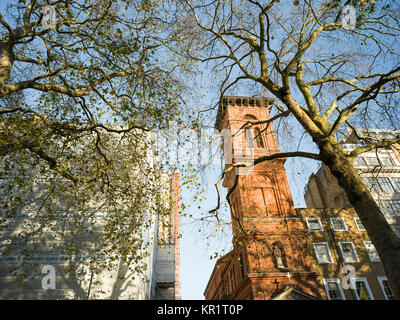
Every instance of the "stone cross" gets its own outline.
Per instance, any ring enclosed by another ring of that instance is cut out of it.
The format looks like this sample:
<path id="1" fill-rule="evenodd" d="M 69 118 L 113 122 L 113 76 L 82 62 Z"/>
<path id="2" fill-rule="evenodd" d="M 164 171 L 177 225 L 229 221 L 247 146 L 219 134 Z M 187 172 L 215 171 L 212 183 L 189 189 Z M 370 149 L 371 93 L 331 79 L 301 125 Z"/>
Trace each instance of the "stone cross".
<path id="1" fill-rule="evenodd" d="M 286 274 L 286 275 L 289 281 L 289 284 L 291 284 L 291 277 L 292 277 L 288 271 Z"/>

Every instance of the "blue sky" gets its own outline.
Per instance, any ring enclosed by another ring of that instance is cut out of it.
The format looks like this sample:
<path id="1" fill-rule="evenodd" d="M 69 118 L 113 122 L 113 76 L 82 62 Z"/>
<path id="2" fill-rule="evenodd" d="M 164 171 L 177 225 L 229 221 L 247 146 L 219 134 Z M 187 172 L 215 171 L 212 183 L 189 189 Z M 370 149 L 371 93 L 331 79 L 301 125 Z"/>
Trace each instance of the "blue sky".
<path id="1" fill-rule="evenodd" d="M 218 232 L 215 237 L 207 239 L 203 233 L 212 234 L 211 230 L 205 230 L 207 225 L 199 223 L 193 223 L 192 219 L 182 218 L 181 223 L 182 238 L 181 239 L 181 295 L 182 299 L 204 299 L 203 293 L 215 263 L 216 259 L 209 259 L 217 251 L 221 253 L 230 251 L 231 237 L 228 226 L 224 231 L 224 233 Z M 182 201 L 186 204 L 194 204 L 185 211 L 197 217 L 200 217 L 201 212 L 206 212 L 214 208 L 217 202 L 217 198 L 214 184 L 219 178 L 221 174 L 221 168 L 216 165 L 204 172 L 202 183 L 205 190 L 204 196 L 206 200 L 198 204 L 193 202 L 193 190 L 187 190 L 184 186 L 182 189 Z M 304 207 L 303 190 L 309 175 L 317 169 L 317 161 L 296 158 L 287 160 L 286 166 L 289 183 L 294 201 L 296 207 Z M 212 83 L 210 74 L 205 69 L 203 74 L 199 76 L 196 82 L 201 93 L 200 92 L 201 100 L 193 101 L 193 108 L 206 108 L 215 104 L 219 97 L 217 86 Z M 303 151 L 309 151 L 313 149 L 310 141 L 305 140 Z M 216 115 L 216 111 L 209 114 L 208 123 L 213 124 Z M 233 95 L 250 95 L 244 90 L 230 93 Z M 221 185 L 221 199 L 225 199 L 226 191 Z M 0 1 L 0 10 L 3 12 L 6 2 Z M 226 218 L 229 213 L 226 209 L 224 212 Z M 200 204 L 200 208 L 196 207 Z M 283 143 L 280 146 L 282 149 Z"/>

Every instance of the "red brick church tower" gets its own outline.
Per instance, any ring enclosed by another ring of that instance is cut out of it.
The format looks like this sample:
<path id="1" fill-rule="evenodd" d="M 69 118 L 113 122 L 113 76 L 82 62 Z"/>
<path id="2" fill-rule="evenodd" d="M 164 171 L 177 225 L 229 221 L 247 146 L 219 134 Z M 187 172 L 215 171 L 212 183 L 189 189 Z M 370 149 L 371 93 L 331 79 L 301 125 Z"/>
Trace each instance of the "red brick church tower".
<path id="1" fill-rule="evenodd" d="M 307 248 L 306 232 L 301 219 L 296 213 L 286 176 L 284 165 L 286 159 L 281 158 L 260 163 L 250 168 L 235 168 L 226 172 L 223 184 L 228 190 L 228 200 L 230 204 L 233 233 L 233 250 L 218 260 L 209 281 L 204 294 L 206 299 L 214 300 L 221 299 L 253 299 L 258 300 L 281 299 L 314 299 L 319 297 L 316 273 L 311 268 L 311 257 Z M 225 163 L 225 169 L 231 168 L 233 164 L 249 162 L 260 157 L 280 153 L 272 124 L 253 124 L 270 118 L 269 107 L 273 102 L 272 98 L 224 97 L 220 104 L 215 127 L 222 132 Z"/>

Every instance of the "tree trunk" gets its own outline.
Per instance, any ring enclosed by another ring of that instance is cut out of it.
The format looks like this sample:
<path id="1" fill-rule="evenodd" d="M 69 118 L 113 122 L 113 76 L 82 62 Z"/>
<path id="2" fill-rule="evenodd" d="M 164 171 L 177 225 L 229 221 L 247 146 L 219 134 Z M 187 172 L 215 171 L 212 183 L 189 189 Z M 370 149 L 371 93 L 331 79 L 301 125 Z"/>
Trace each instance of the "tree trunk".
<path id="1" fill-rule="evenodd" d="M 390 284 L 396 299 L 400 299 L 400 240 L 397 236 L 392 228 L 389 224 L 367 188 L 357 172 L 347 158 L 345 153 L 340 145 L 333 139 L 326 138 L 317 142 L 322 160 L 330 169 L 332 173 L 338 180 L 339 185 L 344 189 L 350 202 L 354 208 L 358 215 L 378 253 L 382 261 L 386 275 Z"/>
<path id="2" fill-rule="evenodd" d="M 11 45 L 8 41 L 1 41 L 0 44 L 0 90 L 5 83 L 9 77 L 11 72 L 14 61 L 14 56 Z"/>

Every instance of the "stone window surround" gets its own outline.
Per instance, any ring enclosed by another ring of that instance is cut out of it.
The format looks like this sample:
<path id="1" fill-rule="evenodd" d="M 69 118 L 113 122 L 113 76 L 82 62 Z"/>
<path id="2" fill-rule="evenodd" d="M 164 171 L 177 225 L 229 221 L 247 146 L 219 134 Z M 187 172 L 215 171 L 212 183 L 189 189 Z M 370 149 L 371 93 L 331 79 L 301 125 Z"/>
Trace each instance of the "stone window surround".
<path id="1" fill-rule="evenodd" d="M 318 263 L 319 264 L 331 264 L 333 263 L 333 259 L 330 250 L 329 243 L 327 242 L 313 242 L 313 246 Z M 321 244 L 325 245 L 326 250 L 330 261 L 328 262 L 322 262 L 319 257 L 316 250 L 315 249 L 315 245 L 321 245 Z"/>
<path id="2" fill-rule="evenodd" d="M 371 300 L 375 300 L 373 295 L 366 277 L 357 277 L 354 279 L 354 283 L 359 282 L 363 282 L 368 293 L 368 294 L 371 298 Z M 361 300 L 361 299 L 358 294 L 356 288 L 353 289 L 353 290 L 357 299 L 357 300 Z"/>
<path id="3" fill-rule="evenodd" d="M 346 263 L 355 263 L 360 262 L 354 245 L 352 241 L 338 241 L 338 243 L 341 255 L 343 259 Z M 343 244 L 351 244 L 352 250 L 354 254 L 355 258 L 356 259 L 351 261 L 347 261 L 346 262 L 345 257 L 342 247 Z"/>
<path id="4" fill-rule="evenodd" d="M 324 282 L 325 289 L 328 299 L 328 300 L 332 300 L 329 295 L 329 291 L 328 284 L 330 282 L 335 282 L 338 288 L 342 298 L 341 300 L 346 300 L 346 298 L 343 290 L 341 285 L 341 281 L 337 278 L 323 278 L 323 282 Z"/>
<path id="5" fill-rule="evenodd" d="M 373 241 L 368 240 L 364 240 L 363 243 L 366 249 L 370 262 L 381 262 L 380 258 L 377 251 L 372 242 Z M 368 249 L 367 247 L 368 245 L 372 245 L 375 252 L 378 257 L 377 258 L 373 258 L 370 253 L 369 251 L 368 253 Z"/>
<path id="6" fill-rule="evenodd" d="M 387 281 L 387 277 L 385 276 L 377 276 L 377 279 L 379 283 L 381 288 L 386 300 L 389 300 L 387 294 L 384 289 L 383 281 Z"/>
<path id="7" fill-rule="evenodd" d="M 374 175 L 370 175 L 371 173 L 367 174 L 369 175 L 362 175 L 364 182 L 367 186 L 367 187 L 371 189 L 371 193 L 386 194 L 395 195 L 400 193 L 400 187 L 395 181 L 395 179 L 400 179 L 400 175 L 397 173 L 393 174 L 384 174 Z M 378 178 L 385 178 L 389 179 L 390 187 L 393 191 L 389 192 L 384 190 Z M 374 184 L 374 188 L 371 188 L 371 184 L 372 182 Z M 368 183 L 368 179 L 370 179 L 371 183 Z M 374 189 L 378 189 L 379 190 L 374 190 Z"/>
<path id="8" fill-rule="evenodd" d="M 360 218 L 359 217 L 355 217 L 353 218 L 356 226 L 358 230 L 359 231 L 366 231 L 365 227 L 363 226 Z M 359 226 L 360 223 L 362 225 L 362 230 Z M 357 219 L 359 222 L 359 223 L 357 223 Z"/>
<path id="9" fill-rule="evenodd" d="M 321 220 L 319 217 L 306 217 L 306 221 L 308 230 L 311 232 L 320 232 L 324 231 L 324 229 L 322 225 Z M 321 229 L 316 230 L 312 230 L 310 227 L 309 220 L 315 220 L 313 219 L 318 220 L 318 221 L 320 228 Z"/>
<path id="10" fill-rule="evenodd" d="M 348 231 L 347 225 L 344 218 L 340 217 L 331 217 L 330 220 L 332 227 L 335 232 L 339 232 Z M 342 222 L 344 227 L 344 229 L 336 229 L 333 221 L 335 220 L 339 220 L 339 218 Z"/>
<path id="11" fill-rule="evenodd" d="M 392 166 L 399 166 L 400 164 L 393 152 L 394 151 L 384 150 L 385 151 L 381 150 L 378 153 L 378 157 L 380 161 L 379 165 L 379 160 L 377 165 L 388 166 L 384 164 L 383 163 L 383 158 L 390 158 L 393 164 Z M 365 162 L 367 167 L 368 166 L 374 166 L 370 164 L 369 164 L 367 160 L 367 158 L 377 158 L 377 154 L 375 153 L 363 153 L 363 154 L 357 157 L 358 158 L 362 158 L 363 162 Z M 358 166 L 364 166 L 366 165 L 362 165 L 355 163 Z"/>

